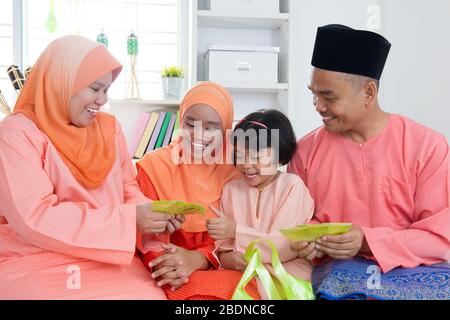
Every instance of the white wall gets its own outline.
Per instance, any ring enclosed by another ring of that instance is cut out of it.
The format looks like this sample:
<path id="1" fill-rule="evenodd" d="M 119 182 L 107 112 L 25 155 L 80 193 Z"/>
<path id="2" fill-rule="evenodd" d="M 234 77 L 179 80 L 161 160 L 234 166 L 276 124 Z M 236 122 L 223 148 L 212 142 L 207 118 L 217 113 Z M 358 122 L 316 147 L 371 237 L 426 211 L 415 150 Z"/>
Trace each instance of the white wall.
<path id="1" fill-rule="evenodd" d="M 298 75 L 291 78 L 291 83 L 296 89 L 290 98 L 297 109 L 289 114 L 299 138 L 322 124 L 312 105 L 312 99 L 307 87 L 311 59 L 316 31 L 318 26 L 334 23 L 340 23 L 359 29 L 367 29 L 368 7 L 375 4 L 381 7 L 381 28 L 378 32 L 387 38 L 393 45 L 381 81 L 380 99 L 383 108 L 387 111 L 407 116 L 450 137 L 450 125 L 448 125 L 450 113 L 450 100 L 445 93 L 450 90 L 450 1 L 446 0 L 338 0 L 300 0 L 291 2 L 291 32 L 296 33 L 292 51 L 296 58 L 290 73 Z"/>
<path id="2" fill-rule="evenodd" d="M 384 85 L 383 90 L 383 105 L 386 110 L 407 116 L 446 135 L 450 141 L 450 0 L 433 0 L 429 1 L 421 0 L 385 0 L 383 4 L 383 10 L 385 18 L 386 36 L 393 45 L 383 78 Z"/>
<path id="3" fill-rule="evenodd" d="M 320 117 L 312 106 L 312 96 L 307 87 L 311 65 L 311 60 L 317 27 L 324 25 L 335 23 L 343 24 L 360 29 L 366 28 L 367 12 L 367 8 L 374 2 L 370 0 L 300 0 L 298 1 L 291 1 L 290 19 L 292 27 L 290 31 L 294 33 L 292 50 L 296 52 L 291 55 L 292 62 L 291 76 L 291 89 L 295 86 L 296 90 L 290 90 L 294 93 L 290 98 L 291 103 L 296 106 L 297 110 L 289 114 L 291 120 L 296 131 L 297 136 L 300 137 L 313 130 L 322 124 Z"/>

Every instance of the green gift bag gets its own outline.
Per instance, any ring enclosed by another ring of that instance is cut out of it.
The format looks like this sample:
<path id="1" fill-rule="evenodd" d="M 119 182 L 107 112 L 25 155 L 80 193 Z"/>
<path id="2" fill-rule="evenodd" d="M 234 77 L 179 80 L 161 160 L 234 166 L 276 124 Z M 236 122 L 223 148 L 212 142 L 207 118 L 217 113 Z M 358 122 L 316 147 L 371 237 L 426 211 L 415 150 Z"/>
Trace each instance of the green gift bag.
<path id="1" fill-rule="evenodd" d="M 267 295 L 270 300 L 315 300 L 312 288 L 311 282 L 300 279 L 288 273 L 283 266 L 280 260 L 278 251 L 274 244 L 270 240 L 258 239 L 251 242 L 247 248 L 244 256 L 248 264 L 238 285 L 232 297 L 232 300 L 251 300 L 253 299 L 244 289 L 249 282 L 256 276 L 259 278 Z M 272 252 L 272 267 L 275 275 L 271 275 L 262 262 L 260 250 L 255 246 L 259 242 L 263 242 L 271 248 Z"/>

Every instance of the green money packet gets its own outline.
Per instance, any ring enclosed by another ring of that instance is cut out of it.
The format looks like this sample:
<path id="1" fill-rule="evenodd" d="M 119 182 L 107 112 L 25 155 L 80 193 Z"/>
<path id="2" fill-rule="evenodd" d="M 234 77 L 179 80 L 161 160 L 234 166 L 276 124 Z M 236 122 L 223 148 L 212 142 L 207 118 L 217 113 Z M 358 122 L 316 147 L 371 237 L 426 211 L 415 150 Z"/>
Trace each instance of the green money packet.
<path id="1" fill-rule="evenodd" d="M 323 223 L 321 224 L 307 224 L 299 225 L 293 228 L 280 230 L 281 233 L 289 239 L 296 242 L 301 241 L 305 241 L 312 242 L 324 236 L 329 235 L 336 235 L 343 234 L 347 232 L 351 229 L 352 225 L 351 223 Z"/>
<path id="2" fill-rule="evenodd" d="M 167 213 L 165 214 L 182 215 L 199 214 L 203 214 L 207 211 L 202 205 L 175 200 L 161 200 L 157 201 L 152 201 L 152 210 L 156 212 Z"/>

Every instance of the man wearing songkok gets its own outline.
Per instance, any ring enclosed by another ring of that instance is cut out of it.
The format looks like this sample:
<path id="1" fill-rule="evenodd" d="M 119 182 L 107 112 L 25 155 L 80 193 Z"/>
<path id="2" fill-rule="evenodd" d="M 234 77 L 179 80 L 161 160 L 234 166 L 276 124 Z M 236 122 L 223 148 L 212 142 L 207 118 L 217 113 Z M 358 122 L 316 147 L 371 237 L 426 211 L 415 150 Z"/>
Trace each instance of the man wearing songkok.
<path id="1" fill-rule="evenodd" d="M 303 179 L 315 201 L 315 214 L 312 223 L 343 222 L 353 223 L 350 231 L 341 235 L 327 235 L 313 242 L 292 243 L 292 249 L 316 264 L 312 277 L 315 292 L 318 298 L 339 299 L 367 298 L 382 299 L 450 299 L 450 270 L 447 262 L 450 258 L 450 227 L 449 194 L 450 190 L 449 159 L 449 146 L 444 136 L 405 117 L 383 111 L 378 100 L 379 81 L 392 44 L 378 33 L 353 29 L 342 25 L 328 25 L 318 28 L 312 60 L 312 71 L 309 85 L 315 108 L 322 118 L 324 125 L 299 140 L 296 154 L 289 166 L 289 171 L 297 174 Z"/>

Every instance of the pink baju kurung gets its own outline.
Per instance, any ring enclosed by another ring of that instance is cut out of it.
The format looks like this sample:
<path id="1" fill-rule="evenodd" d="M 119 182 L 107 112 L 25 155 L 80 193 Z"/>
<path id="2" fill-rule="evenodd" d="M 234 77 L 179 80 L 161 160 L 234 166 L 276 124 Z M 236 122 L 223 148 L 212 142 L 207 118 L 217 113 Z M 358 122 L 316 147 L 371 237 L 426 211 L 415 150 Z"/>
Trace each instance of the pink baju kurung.
<path id="1" fill-rule="evenodd" d="M 140 260 L 135 255 L 136 233 L 136 204 L 150 202 L 139 190 L 135 178 L 135 170 L 127 154 L 127 149 L 120 125 L 116 122 L 116 160 L 106 180 L 100 187 L 90 190 L 85 188 L 76 180 L 47 136 L 31 121 L 22 114 L 6 117 L 0 124 L 0 299 L 165 299 L 164 291 L 156 286 Z"/>
<path id="2" fill-rule="evenodd" d="M 374 259 L 380 266 L 383 272 L 387 272 L 397 267 L 413 268 L 422 264 L 427 265 L 450 260 L 450 216 L 449 205 L 450 199 L 449 148 L 445 137 L 406 118 L 396 115 L 391 115 L 388 125 L 381 133 L 364 143 L 358 144 L 336 133 L 332 133 L 320 128 L 300 140 L 297 153 L 290 164 L 289 171 L 298 174 L 304 181 L 315 201 L 315 211 L 314 220 L 320 222 L 350 222 L 362 227 L 373 256 L 367 257 Z"/>
<path id="3" fill-rule="evenodd" d="M 307 223 L 312 217 L 314 210 L 314 202 L 303 182 L 295 174 L 281 173 L 276 179 L 261 191 L 257 188 L 250 187 L 244 179 L 237 180 L 227 183 L 224 187 L 221 198 L 221 208 L 225 215 L 233 219 L 236 224 L 236 236 L 234 240 L 216 240 L 216 251 L 233 250 L 244 253 L 249 243 L 258 238 L 271 240 L 276 246 L 279 252 L 281 261 L 288 272 L 305 280 L 310 280 L 312 267 L 308 261 L 298 258 L 298 254 L 290 249 L 290 241 L 280 233 L 279 229 L 291 228 L 297 225 Z M 271 250 L 266 244 L 257 245 L 261 250 L 263 263 L 271 263 Z"/>

